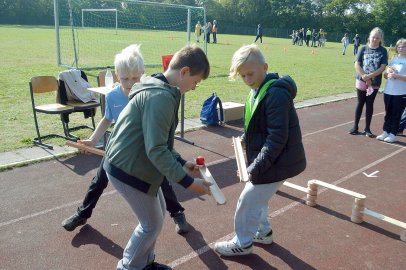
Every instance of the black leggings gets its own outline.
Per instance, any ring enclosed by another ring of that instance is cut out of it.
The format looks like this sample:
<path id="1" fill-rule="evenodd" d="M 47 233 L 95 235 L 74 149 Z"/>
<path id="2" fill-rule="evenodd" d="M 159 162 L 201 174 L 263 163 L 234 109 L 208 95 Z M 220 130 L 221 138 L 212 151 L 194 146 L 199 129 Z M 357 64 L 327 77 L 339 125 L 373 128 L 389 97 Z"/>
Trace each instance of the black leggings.
<path id="1" fill-rule="evenodd" d="M 373 106 L 378 90 L 374 90 L 372 94 L 368 96 L 366 95 L 367 91 L 362 91 L 358 89 L 357 90 L 357 95 L 358 101 L 355 112 L 355 118 L 354 127 L 358 129 L 358 125 L 361 117 L 364 105 L 365 103 L 366 107 L 366 115 L 365 113 L 366 120 L 365 129 L 366 131 L 370 131 L 370 126 L 372 118 L 373 112 Z"/>

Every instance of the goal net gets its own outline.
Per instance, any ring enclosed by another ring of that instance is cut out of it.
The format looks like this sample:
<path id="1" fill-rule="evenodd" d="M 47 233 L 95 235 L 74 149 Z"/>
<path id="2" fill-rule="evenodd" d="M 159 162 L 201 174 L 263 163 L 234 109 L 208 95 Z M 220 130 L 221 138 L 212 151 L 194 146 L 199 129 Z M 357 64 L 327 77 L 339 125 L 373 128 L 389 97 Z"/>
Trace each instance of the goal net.
<path id="1" fill-rule="evenodd" d="M 108 66 L 113 66 L 114 56 L 124 48 L 134 43 L 141 44 L 141 51 L 144 57 L 146 66 L 162 66 L 161 56 L 173 54 L 178 50 L 194 40 L 194 27 L 198 20 L 203 26 L 206 21 L 204 8 L 191 6 L 167 4 L 143 1 L 127 0 L 118 1 L 114 0 L 93 1 L 85 0 L 54 0 L 55 24 L 57 55 L 57 65 L 68 68 L 91 69 L 103 69 Z M 197 43 L 206 50 L 206 43 Z"/>

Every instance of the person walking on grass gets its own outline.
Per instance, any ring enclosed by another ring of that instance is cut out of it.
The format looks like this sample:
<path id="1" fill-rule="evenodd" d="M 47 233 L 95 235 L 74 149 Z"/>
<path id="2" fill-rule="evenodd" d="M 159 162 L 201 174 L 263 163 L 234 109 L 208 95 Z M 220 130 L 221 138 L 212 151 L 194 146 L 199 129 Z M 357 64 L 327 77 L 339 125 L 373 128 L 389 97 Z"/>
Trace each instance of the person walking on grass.
<path id="1" fill-rule="evenodd" d="M 341 40 L 342 46 L 342 55 L 345 55 L 346 50 L 349 44 L 349 38 L 347 34 L 346 32 Z"/>
<path id="2" fill-rule="evenodd" d="M 388 63 L 388 55 L 387 50 L 383 47 L 384 39 L 384 33 L 378 26 L 370 32 L 367 44 L 360 50 L 356 57 L 356 60 L 354 65 L 356 73 L 356 78 L 357 104 L 355 111 L 355 118 L 353 127 L 350 129 L 349 134 L 354 135 L 359 134 L 359 123 L 364 105 L 366 106 L 364 135 L 371 138 L 374 136 L 370 128 L 373 112 L 374 101 L 382 82 L 382 75 Z"/>
<path id="3" fill-rule="evenodd" d="M 128 96 L 132 86 L 139 81 L 144 72 L 144 61 L 139 49 L 140 45 L 131 45 L 115 56 L 115 71 L 120 82 L 114 86 L 112 90 L 108 92 L 105 98 L 106 102 L 105 112 L 104 116 L 89 139 L 83 140 L 77 142 L 87 146 L 94 147 L 99 141 L 113 122 L 116 122 L 121 112 L 128 103 Z M 82 203 L 77 209 L 74 214 L 62 222 L 62 226 L 68 231 L 72 231 L 79 226 L 84 225 L 91 216 L 94 209 L 101 195 L 108 184 L 108 179 L 105 171 L 103 167 L 104 160 L 102 160 L 94 178 L 93 178 Z M 176 232 L 179 234 L 187 233 L 189 227 L 184 214 L 184 209 L 178 201 L 176 195 L 166 177 L 161 186 L 163 191 L 167 209 L 176 224 Z"/>
<path id="4" fill-rule="evenodd" d="M 377 139 L 385 142 L 392 143 L 397 141 L 396 136 L 399 131 L 400 127 L 401 118 L 406 106 L 406 39 L 399 39 L 395 45 L 396 57 L 392 59 L 384 74 L 384 76 L 387 80 L 384 90 L 385 116 L 383 127 L 383 133 L 377 137 Z"/>
<path id="5" fill-rule="evenodd" d="M 263 30 L 261 24 L 258 24 L 256 32 L 256 37 L 254 41 L 255 44 L 257 40 L 260 39 L 260 43 L 262 43 Z"/>
<path id="6" fill-rule="evenodd" d="M 215 251 L 224 256 L 246 255 L 252 253 L 253 243 L 272 244 L 273 227 L 268 219 L 268 205 L 269 201 L 286 179 L 296 176 L 306 169 L 306 160 L 299 121 L 293 102 L 297 92 L 296 84 L 290 76 L 279 77 L 277 73 L 267 73 L 268 66 L 262 53 L 256 43 L 242 47 L 234 53 L 230 70 L 230 79 L 235 79 L 238 74 L 246 85 L 250 87 L 251 91 L 247 98 L 245 106 L 244 131 L 242 139 L 245 144 L 248 169 L 248 181 L 240 195 L 235 212 L 234 221 L 234 227 L 235 235 L 231 240 L 215 243 Z"/>
<path id="7" fill-rule="evenodd" d="M 174 150 L 174 140 L 175 132 L 178 121 L 178 111 L 182 95 L 190 90 L 194 90 L 197 84 L 208 77 L 210 70 L 209 62 L 203 50 L 196 46 L 187 46 L 176 52 L 171 61 L 167 70 L 160 76 L 156 77 L 143 76 L 140 83 L 134 85 L 129 95 L 130 101 L 121 114 L 111 134 L 107 147 L 103 166 L 111 183 L 128 204 L 135 216 L 138 223 L 131 236 L 124 250 L 123 257 L 117 264 L 117 270 L 132 269 L 172 269 L 168 266 L 155 262 L 155 244 L 163 226 L 165 214 L 165 201 L 160 187 L 164 177 L 180 185 L 189 190 L 203 194 L 210 194 L 210 183 L 202 179 L 194 178 L 199 175 L 198 167 L 194 161 L 186 161 Z"/>

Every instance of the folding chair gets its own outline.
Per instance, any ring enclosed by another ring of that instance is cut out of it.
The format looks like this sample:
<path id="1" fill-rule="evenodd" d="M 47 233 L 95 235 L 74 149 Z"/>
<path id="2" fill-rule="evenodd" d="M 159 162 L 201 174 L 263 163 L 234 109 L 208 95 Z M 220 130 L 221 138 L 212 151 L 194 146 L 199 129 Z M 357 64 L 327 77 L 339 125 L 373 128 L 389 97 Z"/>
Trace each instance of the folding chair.
<path id="1" fill-rule="evenodd" d="M 65 124 L 68 132 L 68 136 L 74 139 L 80 139 L 76 135 L 72 134 L 71 131 L 80 130 L 78 129 L 88 128 L 94 131 L 95 127 L 95 122 L 94 117 L 96 113 L 96 108 L 100 106 L 100 102 L 93 101 L 85 103 L 80 100 L 69 100 L 66 91 L 66 86 L 64 80 L 58 79 L 59 86 L 58 91 L 58 97 L 61 103 L 69 106 L 73 107 L 73 112 L 61 114 L 61 119 Z M 75 113 L 79 112 L 83 113 L 85 118 L 91 118 L 92 122 L 92 126 L 85 125 L 81 125 L 73 127 L 69 127 L 69 117 L 70 113 Z M 87 81 L 88 81 L 87 76 L 82 70 L 81 72 L 81 77 Z"/>
<path id="2" fill-rule="evenodd" d="M 63 128 L 64 132 L 64 136 L 57 134 L 50 134 L 43 136 L 40 135 L 39 125 L 38 124 L 37 113 L 52 114 L 58 114 L 62 116 L 64 114 L 73 112 L 74 110 L 73 106 L 65 105 L 58 103 L 36 105 L 35 98 L 36 95 L 46 93 L 53 92 L 57 93 L 58 88 L 58 84 L 57 79 L 53 76 L 36 76 L 32 77 L 29 83 L 32 107 L 37 137 L 32 140 L 34 144 L 40 145 L 48 148 L 53 150 L 53 146 L 48 144 L 43 143 L 42 140 L 47 138 L 54 137 L 60 137 L 66 139 L 71 139 L 68 135 L 68 129 L 64 122 L 62 121 Z"/>

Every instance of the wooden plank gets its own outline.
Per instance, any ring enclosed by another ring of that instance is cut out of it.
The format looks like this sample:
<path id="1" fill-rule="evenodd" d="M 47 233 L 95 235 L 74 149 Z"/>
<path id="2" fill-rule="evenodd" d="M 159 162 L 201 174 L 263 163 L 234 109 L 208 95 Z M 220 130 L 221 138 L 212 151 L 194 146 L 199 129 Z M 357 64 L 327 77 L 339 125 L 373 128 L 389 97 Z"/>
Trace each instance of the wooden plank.
<path id="1" fill-rule="evenodd" d="M 389 223 L 395 225 L 404 229 L 406 229 L 406 223 L 400 221 L 384 215 L 366 208 L 364 208 L 364 209 L 362 212 L 367 215 L 371 216 L 378 219 Z"/>
<path id="2" fill-rule="evenodd" d="M 239 173 L 240 181 L 246 182 L 247 180 L 248 182 L 248 173 L 246 167 L 245 155 L 244 157 L 241 141 L 242 140 L 238 137 L 232 137 L 233 141 L 234 148 L 236 159 L 238 169 Z"/>
<path id="3" fill-rule="evenodd" d="M 91 147 L 71 141 L 67 140 L 65 144 L 72 147 L 76 148 L 80 150 L 101 156 L 104 156 L 105 152 L 102 150 L 92 147 Z"/>
<path id="4" fill-rule="evenodd" d="M 307 183 L 313 183 L 319 185 L 317 186 L 322 186 L 336 191 L 339 192 L 346 194 L 353 197 L 361 199 L 365 199 L 367 197 L 364 195 L 359 193 L 343 188 L 318 180 L 311 180 Z"/>
<path id="5" fill-rule="evenodd" d="M 306 187 L 303 187 L 286 181 L 282 184 L 285 186 L 301 191 L 307 193 L 308 191 Z"/>

